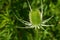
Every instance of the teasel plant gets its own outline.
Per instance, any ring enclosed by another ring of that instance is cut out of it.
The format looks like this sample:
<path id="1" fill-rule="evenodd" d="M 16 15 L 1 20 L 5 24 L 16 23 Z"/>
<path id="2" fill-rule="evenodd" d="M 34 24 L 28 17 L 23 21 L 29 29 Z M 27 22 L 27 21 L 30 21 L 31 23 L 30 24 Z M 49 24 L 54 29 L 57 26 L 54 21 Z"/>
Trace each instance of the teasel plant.
<path id="1" fill-rule="evenodd" d="M 45 31 L 45 33 L 50 33 L 45 29 L 44 28 L 44 27 L 53 26 L 55 25 L 46 25 L 45 23 L 52 19 L 53 16 L 52 16 L 49 18 L 45 20 L 43 20 L 43 12 L 44 14 L 43 9 L 43 0 L 41 0 L 41 10 L 40 12 L 39 8 L 32 8 L 28 0 L 27 1 L 28 5 L 30 9 L 29 14 L 29 22 L 19 18 L 18 17 L 16 14 L 14 14 L 17 20 L 18 20 L 24 24 L 28 26 L 22 27 L 17 27 L 16 25 L 16 28 L 23 29 L 33 29 L 34 30 L 34 34 L 35 34 L 34 40 L 40 40 L 39 37 L 39 30 L 41 29 Z"/>

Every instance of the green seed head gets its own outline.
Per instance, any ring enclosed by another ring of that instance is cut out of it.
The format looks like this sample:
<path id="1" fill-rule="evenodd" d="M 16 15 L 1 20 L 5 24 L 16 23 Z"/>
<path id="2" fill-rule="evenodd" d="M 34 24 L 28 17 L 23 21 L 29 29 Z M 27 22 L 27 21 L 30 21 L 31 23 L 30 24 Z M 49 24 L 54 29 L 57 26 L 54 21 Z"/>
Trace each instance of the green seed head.
<path id="1" fill-rule="evenodd" d="M 37 9 L 33 9 L 33 10 L 29 12 L 29 18 L 32 25 L 39 25 L 41 22 L 41 18 L 40 11 Z"/>

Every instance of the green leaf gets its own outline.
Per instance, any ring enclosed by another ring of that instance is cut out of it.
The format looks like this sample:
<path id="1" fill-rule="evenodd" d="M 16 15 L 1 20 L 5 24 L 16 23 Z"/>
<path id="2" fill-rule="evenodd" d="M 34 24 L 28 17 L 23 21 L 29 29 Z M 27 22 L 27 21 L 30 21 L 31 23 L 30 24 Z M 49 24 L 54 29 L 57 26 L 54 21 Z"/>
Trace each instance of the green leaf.
<path id="1" fill-rule="evenodd" d="M 0 28 L 3 28 L 6 24 L 7 23 L 6 20 L 3 20 L 0 24 Z"/>

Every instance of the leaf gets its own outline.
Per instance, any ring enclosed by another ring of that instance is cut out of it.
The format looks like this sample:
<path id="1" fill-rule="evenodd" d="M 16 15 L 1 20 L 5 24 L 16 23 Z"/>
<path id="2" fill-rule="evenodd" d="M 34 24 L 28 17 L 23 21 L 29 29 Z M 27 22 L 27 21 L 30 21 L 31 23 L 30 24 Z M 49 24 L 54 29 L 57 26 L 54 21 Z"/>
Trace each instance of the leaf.
<path id="1" fill-rule="evenodd" d="M 0 24 L 0 28 L 2 28 L 6 25 L 7 21 L 5 20 L 3 20 Z"/>

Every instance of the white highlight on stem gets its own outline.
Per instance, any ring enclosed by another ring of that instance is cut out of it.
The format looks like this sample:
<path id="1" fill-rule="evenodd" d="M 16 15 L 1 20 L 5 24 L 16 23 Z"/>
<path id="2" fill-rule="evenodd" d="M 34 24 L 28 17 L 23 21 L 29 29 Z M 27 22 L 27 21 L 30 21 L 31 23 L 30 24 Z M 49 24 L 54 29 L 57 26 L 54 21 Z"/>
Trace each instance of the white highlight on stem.
<path id="1" fill-rule="evenodd" d="M 31 12 L 32 10 L 31 5 L 30 4 L 28 0 L 27 0 L 30 10 Z"/>
<path id="2" fill-rule="evenodd" d="M 24 24 L 27 25 L 31 26 L 32 24 L 24 20 L 17 17 L 18 16 L 14 14 L 16 13 L 13 13 L 17 19 L 18 20 Z"/>
<path id="3" fill-rule="evenodd" d="M 47 26 L 45 27 L 51 26 L 55 26 L 53 25 L 43 25 L 42 23 L 42 26 Z"/>
<path id="4" fill-rule="evenodd" d="M 51 17 L 43 21 L 42 24 L 44 24 L 50 20 L 53 16 L 51 16 Z"/>
<path id="5" fill-rule="evenodd" d="M 28 29 L 33 28 L 35 27 L 15 27 L 18 28 L 27 29 L 30 28 Z"/>
<path id="6" fill-rule="evenodd" d="M 43 22 L 43 1 L 41 0 L 41 19 Z"/>

